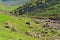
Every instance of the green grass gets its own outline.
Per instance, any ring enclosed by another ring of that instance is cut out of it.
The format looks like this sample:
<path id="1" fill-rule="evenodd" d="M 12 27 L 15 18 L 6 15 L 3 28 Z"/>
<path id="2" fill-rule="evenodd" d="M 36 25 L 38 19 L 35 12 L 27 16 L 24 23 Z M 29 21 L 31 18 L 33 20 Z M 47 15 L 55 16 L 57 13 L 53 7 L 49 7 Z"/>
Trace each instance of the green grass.
<path id="1" fill-rule="evenodd" d="M 53 34 L 51 33 L 51 30 L 46 27 L 46 28 L 37 29 L 40 28 L 41 24 L 35 24 L 33 20 L 31 20 L 31 18 L 28 18 L 28 17 L 21 17 L 22 20 L 20 20 L 20 19 L 14 16 L 9 16 L 4 14 L 0 14 L 0 40 L 19 40 L 19 39 L 22 39 L 22 40 L 45 40 L 45 39 L 53 40 L 54 38 L 60 38 L 59 36 L 56 35 L 60 34 L 60 29 L 58 29 L 56 34 Z M 46 34 L 46 36 L 44 38 L 34 38 L 25 34 L 25 32 L 30 30 L 30 31 L 37 31 L 38 33 L 43 34 L 41 33 L 42 31 L 47 29 L 48 30 L 48 34 Z M 11 22 L 11 24 L 19 30 L 16 32 L 11 31 L 10 29 L 4 27 L 5 26 L 5 23 L 7 21 Z M 31 26 L 33 26 L 33 28 L 28 28 L 28 25 L 26 25 L 26 22 L 31 22 Z M 50 35 L 50 36 L 47 36 L 47 35 Z M 43 21 L 43 20 L 42 20 Z M 44 22 L 43 23 L 44 23 Z M 53 37 L 53 38 L 52 38 Z"/>
<path id="2" fill-rule="evenodd" d="M 23 20 L 20 20 L 16 17 L 11 17 L 7 15 L 3 14 L 0 14 L 0 40 L 16 40 L 20 39 L 25 40 L 38 40 L 38 38 L 33 38 L 29 36 L 28 36 L 24 33 L 29 30 L 33 30 L 31 29 L 29 29 L 27 25 L 26 26 L 25 22 L 30 21 L 32 20 L 29 18 L 27 18 L 23 17 Z M 6 25 L 4 23 L 6 22 L 7 21 L 11 22 L 12 25 L 18 29 L 18 32 L 10 32 L 12 31 L 4 27 Z M 36 26 L 38 26 L 34 24 L 34 23 L 32 24 Z M 32 22 L 31 21 L 31 23 L 32 23 Z"/>

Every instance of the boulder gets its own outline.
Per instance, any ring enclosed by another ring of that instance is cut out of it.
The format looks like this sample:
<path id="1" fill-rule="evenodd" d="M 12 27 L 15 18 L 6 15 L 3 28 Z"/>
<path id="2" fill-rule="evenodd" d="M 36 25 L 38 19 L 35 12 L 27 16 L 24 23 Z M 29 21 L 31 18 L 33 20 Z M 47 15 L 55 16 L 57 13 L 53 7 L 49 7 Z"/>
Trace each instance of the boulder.
<path id="1" fill-rule="evenodd" d="M 5 22 L 5 27 L 8 28 L 12 28 L 12 26 L 10 22 Z"/>
<path id="2" fill-rule="evenodd" d="M 12 26 L 13 25 L 9 22 L 5 22 L 5 27 L 11 29 L 11 31 L 17 31 L 17 28 Z"/>
<path id="3" fill-rule="evenodd" d="M 37 32 L 32 32 L 28 31 L 27 33 L 26 31 L 26 34 L 34 38 L 36 37 L 37 38 L 41 38 L 41 35 L 36 33 Z"/>
<path id="4" fill-rule="evenodd" d="M 27 25 L 30 25 L 30 22 L 26 22 Z"/>
<path id="5" fill-rule="evenodd" d="M 16 27 L 12 27 L 11 30 L 15 32 L 18 31 Z"/>
<path id="6" fill-rule="evenodd" d="M 40 24 L 40 20 L 38 19 L 36 19 L 34 20 L 36 24 Z"/>

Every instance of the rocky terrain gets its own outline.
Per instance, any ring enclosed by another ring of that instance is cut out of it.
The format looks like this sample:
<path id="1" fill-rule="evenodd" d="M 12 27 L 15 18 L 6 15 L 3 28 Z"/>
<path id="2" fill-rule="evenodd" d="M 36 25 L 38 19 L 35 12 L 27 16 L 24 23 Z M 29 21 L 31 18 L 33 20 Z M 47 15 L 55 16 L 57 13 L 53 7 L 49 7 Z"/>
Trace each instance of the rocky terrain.
<path id="1" fill-rule="evenodd" d="M 60 40 L 60 0 L 30 0 L 28 3 L 24 4 L 23 5 L 18 7 L 19 6 L 11 6 L 7 7 L 3 6 L 0 4 L 1 5 L 0 8 L 0 40 Z"/>

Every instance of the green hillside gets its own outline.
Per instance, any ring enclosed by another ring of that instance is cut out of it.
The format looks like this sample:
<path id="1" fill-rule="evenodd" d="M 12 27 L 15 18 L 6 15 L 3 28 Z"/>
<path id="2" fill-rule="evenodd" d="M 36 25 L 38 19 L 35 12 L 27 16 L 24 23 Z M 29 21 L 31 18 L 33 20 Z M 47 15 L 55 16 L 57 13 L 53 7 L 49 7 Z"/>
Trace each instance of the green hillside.
<path id="1" fill-rule="evenodd" d="M 26 26 L 25 22 L 30 21 L 32 20 L 29 18 L 24 18 L 26 17 L 21 18 L 24 20 L 20 20 L 16 17 L 11 16 L 13 17 L 11 17 L 7 15 L 3 14 L 0 14 L 0 40 L 17 40 L 21 39 L 24 40 L 38 40 L 38 38 L 33 38 L 29 36 L 28 36 L 24 33 L 29 30 L 32 30 L 30 29 L 29 29 L 27 25 Z M 5 26 L 5 22 L 7 21 L 12 22 L 10 23 L 18 29 L 18 32 L 13 32 L 10 30 L 4 27 Z M 31 24 L 34 25 L 36 24 Z M 33 23 L 33 22 L 32 21 L 32 23 Z"/>
<path id="2" fill-rule="evenodd" d="M 4 14 L 0 14 L 0 40 L 48 40 L 46 39 L 50 40 L 59 39 L 60 37 L 59 38 L 60 33 L 60 29 L 57 29 L 56 32 L 58 33 L 51 32 L 51 30 L 56 30 L 54 28 L 52 29 L 47 28 L 49 27 L 43 27 L 45 28 L 42 27 L 41 29 L 41 27 L 44 22 L 44 20 L 39 20 L 42 22 L 39 24 L 37 24 L 33 21 L 35 20 L 30 19 L 32 18 L 24 17 L 18 18 L 14 16 L 9 16 Z M 35 38 L 28 35 L 26 35 L 27 30 L 28 31 L 35 32 L 42 34 L 40 35 L 46 35 L 44 36 L 43 36 L 40 38 L 35 37 Z M 16 32 L 12 31 L 8 28 L 5 27 L 5 22 L 7 22 L 7 21 L 11 23 L 12 25 L 18 29 L 18 31 Z M 32 27 L 34 28 L 29 28 L 29 27 L 26 23 L 26 22 L 30 22 Z M 46 29 L 48 33 L 46 34 L 47 33 L 42 33 L 42 31 L 46 31 Z M 21 21 L 21 19 L 22 19 L 22 20 Z M 48 35 L 49 35 L 49 36 L 48 37 Z"/>
<path id="3" fill-rule="evenodd" d="M 0 14 L 0 40 L 48 40 L 46 39 L 51 40 L 59 39 L 60 38 L 59 34 L 60 36 L 60 29 L 58 29 L 60 28 L 56 29 L 53 27 L 51 30 L 48 26 L 47 28 L 47 24 L 46 27 L 43 27 L 45 22 L 45 20 L 41 19 L 43 20 L 36 19 L 40 21 L 40 24 L 36 24 L 33 18 L 33 21 L 32 19 L 27 17 L 23 17 L 19 18 L 14 16 L 9 16 L 4 14 Z M 15 26 L 18 30 L 19 31 L 15 32 L 11 30 L 10 29 L 5 27 L 5 22 L 7 22 L 7 21 L 11 23 L 13 26 L 14 28 Z M 41 34 L 41 38 L 39 38 L 35 37 L 35 38 L 26 34 L 27 31 L 36 32 L 40 34 Z M 30 22 L 31 24 L 30 25 L 34 28 L 29 28 L 29 27 L 26 23 L 26 22 Z M 43 33 L 46 32 L 48 33 Z M 53 29 L 53 33 L 52 31 Z M 42 25 L 43 25 L 43 26 L 42 27 Z M 54 32 L 54 30 L 55 30 L 55 31 Z"/>
<path id="4" fill-rule="evenodd" d="M 45 0 L 31 0 L 30 2 L 23 5 L 19 7 L 17 6 L 5 6 L 1 4 L 0 5 L 0 40 L 60 40 L 60 0 L 50 0 L 52 1 L 49 0 L 48 2 Z"/>

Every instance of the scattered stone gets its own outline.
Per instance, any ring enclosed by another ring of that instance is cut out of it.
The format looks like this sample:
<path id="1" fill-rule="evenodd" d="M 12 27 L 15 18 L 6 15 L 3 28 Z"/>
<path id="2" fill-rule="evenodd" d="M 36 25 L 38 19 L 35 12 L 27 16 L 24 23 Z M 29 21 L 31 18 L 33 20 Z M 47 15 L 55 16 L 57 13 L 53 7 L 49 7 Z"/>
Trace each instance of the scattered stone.
<path id="1" fill-rule="evenodd" d="M 49 32 L 46 31 L 42 31 L 43 34 L 47 34 Z"/>
<path id="2" fill-rule="evenodd" d="M 5 27 L 8 28 L 12 28 L 12 26 L 10 22 L 5 22 Z"/>
<path id="3" fill-rule="evenodd" d="M 57 23 L 60 24 L 60 20 L 57 20 Z"/>
<path id="4" fill-rule="evenodd" d="M 48 19 L 52 20 L 56 20 L 56 18 L 51 17 Z"/>
<path id="5" fill-rule="evenodd" d="M 60 40 L 60 39 L 54 39 L 56 40 Z"/>
<path id="6" fill-rule="evenodd" d="M 45 19 L 46 22 L 50 22 L 50 19 Z"/>
<path id="7" fill-rule="evenodd" d="M 49 29 L 52 29 L 52 27 L 49 27 Z"/>
<path id="8" fill-rule="evenodd" d="M 49 27 L 51 26 L 47 24 L 49 23 L 45 23 L 44 22 L 43 27 Z"/>
<path id="9" fill-rule="evenodd" d="M 58 32 L 56 30 L 52 30 L 50 31 L 54 34 Z"/>
<path id="10" fill-rule="evenodd" d="M 56 28 L 52 28 L 56 30 L 58 29 Z"/>
<path id="11" fill-rule="evenodd" d="M 41 35 L 35 32 L 31 32 L 29 31 L 25 33 L 28 35 L 29 35 L 34 38 L 37 37 L 37 38 L 41 38 Z"/>
<path id="12" fill-rule="evenodd" d="M 57 23 L 55 20 L 45 19 L 46 22 L 55 23 Z"/>
<path id="13" fill-rule="evenodd" d="M 53 20 L 49 20 L 51 21 L 48 21 L 41 25 L 44 25 L 41 27 L 46 27 L 53 28 L 60 29 L 60 24 L 59 24 L 55 21 Z"/>
<path id="14" fill-rule="evenodd" d="M 34 20 L 36 24 L 40 24 L 40 20 L 38 19 L 36 19 Z"/>
<path id="15" fill-rule="evenodd" d="M 5 25 L 5 27 L 11 29 L 13 31 L 17 31 L 17 28 L 12 26 L 10 22 L 5 22 L 6 27 Z"/>
<path id="16" fill-rule="evenodd" d="M 41 38 L 41 36 L 42 35 L 38 34 L 37 38 Z"/>
<path id="17" fill-rule="evenodd" d="M 46 34 L 49 32 L 45 31 L 45 35 Z"/>
<path id="18" fill-rule="evenodd" d="M 29 28 L 33 28 L 34 27 L 30 25 L 30 22 L 26 22 L 26 24 L 27 24 Z"/>
<path id="19" fill-rule="evenodd" d="M 29 26 L 29 28 L 33 28 L 33 26 Z"/>
<path id="20" fill-rule="evenodd" d="M 36 24 L 41 24 L 39 22 L 35 21 Z"/>
<path id="21" fill-rule="evenodd" d="M 45 37 L 45 34 L 42 34 L 42 37 Z"/>
<path id="22" fill-rule="evenodd" d="M 51 23 L 58 23 L 54 20 L 50 20 Z"/>
<path id="23" fill-rule="evenodd" d="M 27 35 L 31 35 L 30 36 L 35 38 L 36 35 L 35 32 L 31 32 L 30 31 L 26 32 Z"/>
<path id="24" fill-rule="evenodd" d="M 26 22 L 27 25 L 30 25 L 30 22 Z"/>
<path id="25" fill-rule="evenodd" d="M 12 27 L 11 30 L 15 32 L 17 31 L 17 28 L 16 27 Z"/>

